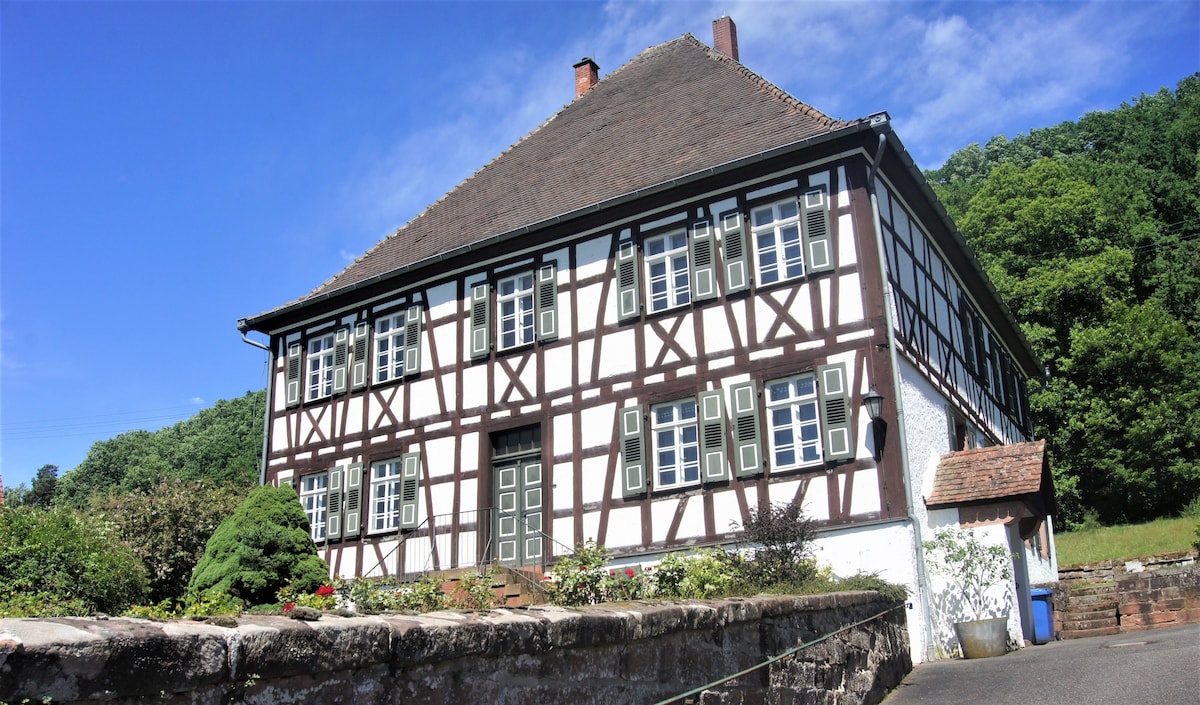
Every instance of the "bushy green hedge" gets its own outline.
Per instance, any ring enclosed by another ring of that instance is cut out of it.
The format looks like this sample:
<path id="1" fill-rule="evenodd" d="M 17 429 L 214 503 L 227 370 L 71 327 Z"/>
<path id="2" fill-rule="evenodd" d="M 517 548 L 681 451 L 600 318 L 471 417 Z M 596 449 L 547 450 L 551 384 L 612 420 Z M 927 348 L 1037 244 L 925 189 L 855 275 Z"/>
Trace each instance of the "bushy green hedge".
<path id="1" fill-rule="evenodd" d="M 83 513 L 63 508 L 44 510 L 31 507 L 9 507 L 0 504 L 0 617 L 42 617 L 84 615 L 95 612 L 116 614 L 147 595 L 147 581 L 145 571 L 137 557 L 114 537 L 112 527 Z"/>
<path id="2" fill-rule="evenodd" d="M 328 580 L 329 566 L 319 556 L 309 533 L 309 522 L 292 488 L 263 486 L 255 489 L 214 532 L 207 543 L 204 554 L 193 573 L 187 590 L 193 595 L 216 591 L 230 594 L 254 605 L 275 602 L 279 591 L 288 586 L 299 592 L 312 592 Z"/>

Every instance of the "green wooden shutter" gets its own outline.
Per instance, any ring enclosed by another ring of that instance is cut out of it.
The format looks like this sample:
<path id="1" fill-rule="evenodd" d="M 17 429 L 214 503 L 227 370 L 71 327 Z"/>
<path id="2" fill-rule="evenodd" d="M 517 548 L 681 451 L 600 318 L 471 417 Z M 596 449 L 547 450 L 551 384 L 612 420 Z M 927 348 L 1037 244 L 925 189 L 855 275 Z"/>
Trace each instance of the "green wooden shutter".
<path id="1" fill-rule="evenodd" d="M 419 488 L 419 483 L 421 472 L 421 452 L 413 452 L 402 455 L 401 462 L 400 515 L 399 526 L 401 530 L 418 528 Z"/>
<path id="2" fill-rule="evenodd" d="M 707 392 L 698 394 L 697 401 L 699 415 L 700 431 L 702 482 L 717 482 L 729 480 L 725 429 L 724 396 L 721 390 Z"/>
<path id="3" fill-rule="evenodd" d="M 556 264 L 550 263 L 538 269 L 537 296 L 537 339 L 541 342 L 550 342 L 558 339 L 557 290 L 557 269 Z"/>
<path id="4" fill-rule="evenodd" d="M 710 219 L 705 219 L 693 223 L 690 228 L 689 249 L 691 260 L 692 290 L 692 300 L 697 301 L 717 298 L 717 277 L 716 272 L 715 237 Z"/>
<path id="5" fill-rule="evenodd" d="M 805 246 L 806 270 L 809 275 L 835 269 L 828 203 L 825 191 L 821 189 L 814 189 L 803 195 L 804 210 L 804 219 L 803 238 Z"/>
<path id="6" fill-rule="evenodd" d="M 749 289 L 749 274 L 746 241 L 746 236 L 740 211 L 736 210 L 723 212 L 720 216 L 721 230 L 725 268 L 725 290 L 727 295 Z"/>
<path id="7" fill-rule="evenodd" d="M 638 318 L 640 314 L 640 280 L 636 245 L 631 239 L 618 244 L 616 269 L 617 273 L 618 308 L 618 320 L 625 321 Z"/>
<path id="8" fill-rule="evenodd" d="M 473 286 L 471 290 L 470 353 L 471 359 L 475 360 L 488 357 L 490 350 L 490 286 L 486 283 L 481 283 Z"/>
<path id="9" fill-rule="evenodd" d="M 333 393 L 337 394 L 347 392 L 349 356 L 349 328 L 341 328 L 335 333 L 333 371 Z"/>
<path id="10" fill-rule="evenodd" d="M 752 381 L 733 385 L 730 390 L 735 441 L 734 464 L 735 474 L 740 477 L 746 477 L 762 474 L 764 465 L 763 461 L 758 408 L 758 391 L 756 383 Z"/>
<path id="11" fill-rule="evenodd" d="M 619 413 L 620 431 L 622 488 L 624 497 L 638 496 L 645 493 L 647 489 L 646 477 L 645 442 L 643 430 L 645 409 L 641 405 L 622 409 Z"/>
<path id="12" fill-rule="evenodd" d="M 369 347 L 371 326 L 363 321 L 355 326 L 352 344 L 351 379 L 351 390 L 359 390 L 367 386 L 370 354 Z"/>
<path id="13" fill-rule="evenodd" d="M 826 460 L 854 459 L 856 450 L 851 425 L 850 402 L 845 363 L 838 363 L 817 367 L 824 454 Z"/>
<path id="14" fill-rule="evenodd" d="M 342 510 L 344 498 L 344 475 L 342 466 L 338 466 L 328 470 L 327 497 L 327 513 L 326 540 L 339 539 L 342 535 Z"/>
<path id="15" fill-rule="evenodd" d="M 346 469 L 345 496 L 345 507 L 342 538 L 355 538 L 360 535 L 362 527 L 363 464 L 359 463 L 349 465 Z"/>
<path id="16" fill-rule="evenodd" d="M 287 408 L 298 406 L 301 401 L 303 358 L 304 360 L 304 346 L 298 342 L 289 345 L 287 358 L 285 403 Z"/>
<path id="17" fill-rule="evenodd" d="M 421 361 L 422 311 L 421 305 L 413 305 L 407 309 L 405 317 L 404 368 L 404 376 L 420 375 Z"/>

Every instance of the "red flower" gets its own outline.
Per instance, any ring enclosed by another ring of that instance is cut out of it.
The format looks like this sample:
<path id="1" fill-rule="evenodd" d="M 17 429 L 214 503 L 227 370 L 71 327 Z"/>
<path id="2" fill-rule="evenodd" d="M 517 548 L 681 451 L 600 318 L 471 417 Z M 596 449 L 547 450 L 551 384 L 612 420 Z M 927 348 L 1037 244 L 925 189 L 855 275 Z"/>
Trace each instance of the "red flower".
<path id="1" fill-rule="evenodd" d="M 332 586 L 321 586 L 316 590 L 316 594 L 322 597 L 326 597 L 334 594 L 335 590 Z"/>
<path id="2" fill-rule="evenodd" d="M 287 602 L 283 607 L 283 612 L 287 612 L 291 610 L 295 607 L 295 603 L 293 602 Z"/>
<path id="3" fill-rule="evenodd" d="M 611 570 L 611 568 L 609 572 L 610 576 L 615 576 L 615 570 Z"/>
<path id="4" fill-rule="evenodd" d="M 584 571 L 586 570 L 586 566 L 585 565 L 581 565 L 579 569 L 581 570 L 579 571 Z"/>
<path id="5" fill-rule="evenodd" d="M 634 577 L 635 573 L 634 569 L 630 568 L 625 570 L 625 572 L 627 576 L 631 578 Z"/>

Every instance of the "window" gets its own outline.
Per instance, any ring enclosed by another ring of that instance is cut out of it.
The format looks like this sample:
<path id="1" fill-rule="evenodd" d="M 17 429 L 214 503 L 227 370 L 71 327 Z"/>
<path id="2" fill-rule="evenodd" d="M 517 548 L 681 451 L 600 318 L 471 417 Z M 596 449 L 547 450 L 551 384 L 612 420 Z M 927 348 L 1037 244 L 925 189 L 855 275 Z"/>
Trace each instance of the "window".
<path id="1" fill-rule="evenodd" d="M 327 483 L 328 479 L 325 473 L 302 476 L 299 495 L 301 504 L 310 522 L 310 534 L 312 539 L 319 542 L 325 540 L 326 536 L 327 502 L 328 502 Z"/>
<path id="2" fill-rule="evenodd" d="M 822 456 L 818 411 L 818 399 L 814 375 L 805 375 L 770 382 L 766 385 L 768 422 L 772 461 L 774 469 L 784 469 L 821 462 Z"/>
<path id="3" fill-rule="evenodd" d="M 405 313 L 399 313 L 376 320 L 375 347 L 376 382 L 385 382 L 403 377 L 405 372 Z"/>
<path id="4" fill-rule="evenodd" d="M 700 466 L 697 421 L 697 405 L 695 400 L 686 400 L 674 403 L 659 405 L 652 408 L 652 431 L 656 487 L 662 489 L 700 482 Z"/>
<path id="5" fill-rule="evenodd" d="M 399 529 L 400 520 L 402 462 L 399 458 L 373 464 L 370 488 L 371 503 L 369 528 L 373 532 Z"/>
<path id="6" fill-rule="evenodd" d="M 534 274 L 530 272 L 500 280 L 497 285 L 497 304 L 499 311 L 499 332 L 500 350 L 527 344 L 533 342 L 535 331 L 534 288 Z"/>
<path id="7" fill-rule="evenodd" d="M 650 312 L 659 311 L 686 304 L 690 301 L 690 287 L 688 238 L 685 230 L 678 230 L 646 239 L 644 246 L 644 252 Z"/>
<path id="8" fill-rule="evenodd" d="M 760 284 L 768 284 L 787 279 L 797 278 L 804 274 L 804 260 L 798 204 L 794 198 L 752 209 L 751 214 L 752 230 L 757 256 L 757 279 Z"/>
<path id="9" fill-rule="evenodd" d="M 311 339 L 308 343 L 307 366 L 307 388 L 306 399 L 311 401 L 320 398 L 332 395 L 334 384 L 335 358 L 334 350 L 335 344 L 335 334 L 329 334 Z"/>

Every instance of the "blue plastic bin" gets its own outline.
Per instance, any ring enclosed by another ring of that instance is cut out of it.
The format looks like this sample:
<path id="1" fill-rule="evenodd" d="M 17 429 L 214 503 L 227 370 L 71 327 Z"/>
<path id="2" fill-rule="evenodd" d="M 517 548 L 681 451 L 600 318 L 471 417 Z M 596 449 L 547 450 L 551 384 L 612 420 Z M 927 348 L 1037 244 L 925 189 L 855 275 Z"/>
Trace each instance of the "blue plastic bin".
<path id="1" fill-rule="evenodd" d="M 1035 588 L 1030 590 L 1032 599 L 1034 636 L 1033 640 L 1034 644 L 1044 644 L 1053 639 L 1053 590 L 1046 588 Z"/>

